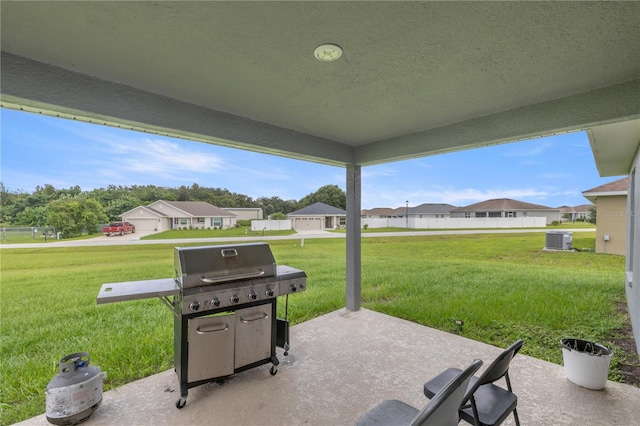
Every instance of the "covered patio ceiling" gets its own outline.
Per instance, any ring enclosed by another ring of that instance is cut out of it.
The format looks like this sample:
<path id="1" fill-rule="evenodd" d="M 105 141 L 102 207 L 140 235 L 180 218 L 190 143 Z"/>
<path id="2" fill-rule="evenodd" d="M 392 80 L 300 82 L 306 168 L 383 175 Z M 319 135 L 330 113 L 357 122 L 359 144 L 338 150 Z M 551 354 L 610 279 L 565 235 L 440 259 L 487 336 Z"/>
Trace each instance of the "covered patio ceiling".
<path id="1" fill-rule="evenodd" d="M 2 0 L 1 24 L 2 70 L 1 89 L 3 107 L 16 108 L 340 166 L 376 164 L 639 119 L 640 113 L 640 2 L 349 2 L 319 1 L 289 2 L 19 2 Z M 626 173 L 632 156 L 608 142 L 609 132 L 592 132 L 592 146 L 601 145 L 618 160 L 616 168 L 598 164 L 602 174 L 616 175 Z M 339 45 L 343 56 L 332 63 L 316 60 L 313 49 L 327 42 Z"/>

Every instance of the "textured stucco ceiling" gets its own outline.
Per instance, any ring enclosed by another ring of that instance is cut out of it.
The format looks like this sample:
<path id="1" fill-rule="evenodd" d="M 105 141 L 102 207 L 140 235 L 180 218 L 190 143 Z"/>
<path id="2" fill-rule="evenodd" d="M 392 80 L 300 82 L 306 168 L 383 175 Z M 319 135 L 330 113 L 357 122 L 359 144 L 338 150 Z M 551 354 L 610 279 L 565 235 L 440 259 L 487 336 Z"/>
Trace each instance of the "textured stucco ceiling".
<path id="1" fill-rule="evenodd" d="M 31 109 L 97 122 L 333 164 L 372 164 L 578 129 L 640 117 L 640 2 L 147 2 L 1 2 L 2 106 Z M 337 62 L 322 63 L 313 58 L 314 47 L 328 42 L 340 45 L 345 53 Z"/>

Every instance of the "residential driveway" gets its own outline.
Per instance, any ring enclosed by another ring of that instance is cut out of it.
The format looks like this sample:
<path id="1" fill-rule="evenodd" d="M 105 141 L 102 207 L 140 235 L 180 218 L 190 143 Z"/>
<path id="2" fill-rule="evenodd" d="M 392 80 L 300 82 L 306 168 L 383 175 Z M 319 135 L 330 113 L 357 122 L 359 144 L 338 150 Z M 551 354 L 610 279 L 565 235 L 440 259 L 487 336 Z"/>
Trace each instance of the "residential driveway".
<path id="1" fill-rule="evenodd" d="M 148 244 L 174 244 L 220 242 L 236 242 L 240 240 L 251 241 L 263 241 L 286 240 L 310 238 L 345 238 L 347 234 L 343 233 L 320 231 L 303 231 L 293 235 L 279 236 L 258 236 L 215 238 L 192 238 L 157 240 L 140 240 L 142 236 L 153 234 L 153 232 L 144 233 L 140 232 L 111 237 L 100 236 L 90 239 L 71 241 L 58 241 L 46 243 L 0 244 L 0 248 L 6 249 L 56 247 L 89 246 L 110 245 L 135 244 L 143 245 Z M 454 235 L 488 234 L 507 233 L 543 233 L 551 230 L 546 228 L 536 229 L 474 230 L 452 230 L 391 232 L 369 233 L 363 233 L 361 238 L 404 236 Z M 595 232 L 596 228 L 579 228 L 575 229 L 561 229 L 562 231 L 575 232 Z"/>
<path id="2" fill-rule="evenodd" d="M 128 241 L 136 241 L 145 236 L 153 234 L 155 232 L 143 232 L 137 231 L 139 232 L 125 234 L 121 236 L 118 235 L 110 236 L 101 235 L 86 241 L 90 241 L 94 242 L 99 241 L 117 241 L 121 242 Z"/>

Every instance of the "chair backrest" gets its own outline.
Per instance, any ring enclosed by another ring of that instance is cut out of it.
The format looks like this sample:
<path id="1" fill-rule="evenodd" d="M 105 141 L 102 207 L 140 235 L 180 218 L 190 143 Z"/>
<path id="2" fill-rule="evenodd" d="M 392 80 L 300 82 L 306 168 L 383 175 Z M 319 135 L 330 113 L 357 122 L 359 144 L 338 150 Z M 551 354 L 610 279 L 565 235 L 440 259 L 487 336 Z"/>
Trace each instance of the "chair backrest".
<path id="1" fill-rule="evenodd" d="M 476 371 L 483 365 L 481 360 L 476 359 L 466 368 L 448 382 L 430 401 L 418 414 L 412 421 L 411 426 L 419 426 L 435 425 L 440 426 L 457 425 L 459 422 L 459 410 L 461 405 L 471 378 Z"/>
<path id="2" fill-rule="evenodd" d="M 472 387 L 469 388 L 465 397 L 463 403 L 467 401 L 475 392 L 480 386 L 488 383 L 492 383 L 501 378 L 507 374 L 512 360 L 519 351 L 523 345 L 523 340 L 518 340 L 500 354 L 485 370 Z"/>

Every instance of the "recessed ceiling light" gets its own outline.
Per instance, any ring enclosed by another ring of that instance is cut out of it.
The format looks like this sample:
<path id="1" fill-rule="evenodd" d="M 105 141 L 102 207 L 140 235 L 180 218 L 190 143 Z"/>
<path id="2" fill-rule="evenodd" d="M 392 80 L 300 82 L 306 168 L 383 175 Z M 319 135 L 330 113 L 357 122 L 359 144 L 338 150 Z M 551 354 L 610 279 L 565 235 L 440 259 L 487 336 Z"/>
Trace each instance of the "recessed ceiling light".
<path id="1" fill-rule="evenodd" d="M 324 62 L 330 62 L 334 61 L 338 59 L 342 56 L 342 50 L 339 46 L 332 44 L 324 44 L 317 47 L 314 51 L 314 55 L 319 61 Z"/>

